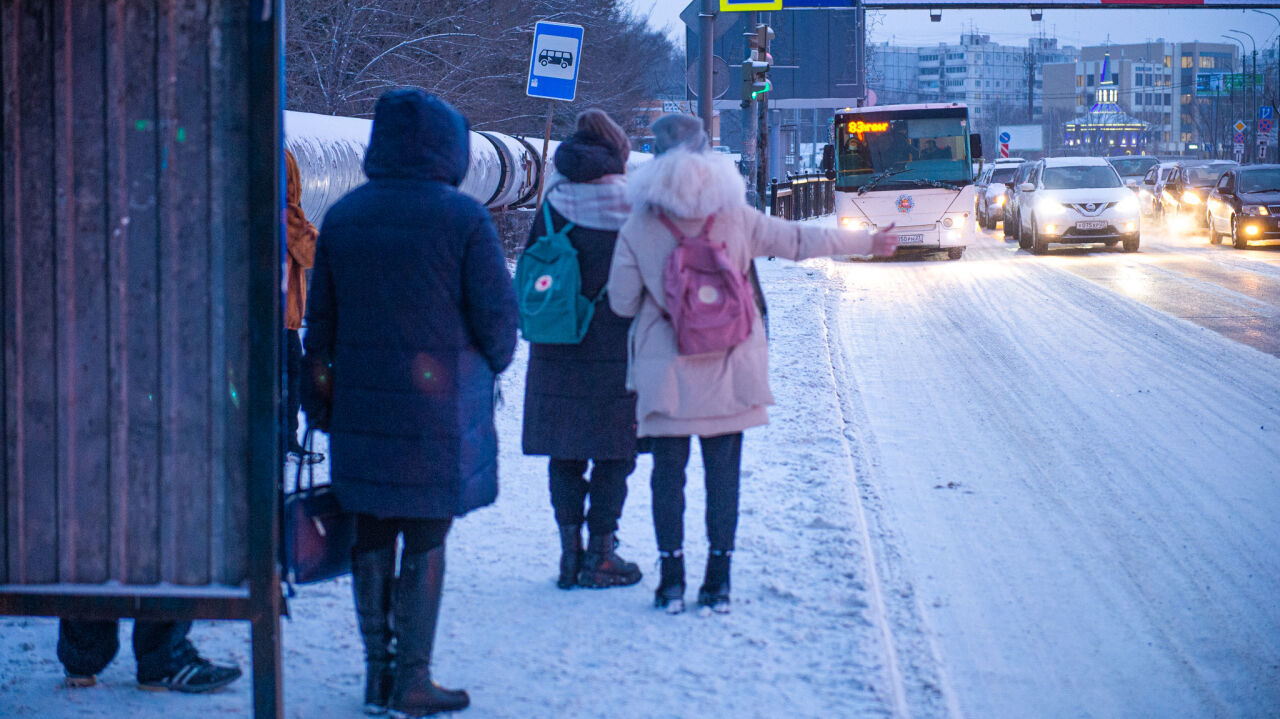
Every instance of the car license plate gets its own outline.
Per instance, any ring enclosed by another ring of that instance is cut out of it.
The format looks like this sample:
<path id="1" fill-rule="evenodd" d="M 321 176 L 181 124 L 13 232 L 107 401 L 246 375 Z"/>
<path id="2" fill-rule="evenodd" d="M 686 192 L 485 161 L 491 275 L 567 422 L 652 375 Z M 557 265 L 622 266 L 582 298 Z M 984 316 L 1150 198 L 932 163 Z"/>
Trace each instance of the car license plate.
<path id="1" fill-rule="evenodd" d="M 1107 225 L 1105 221 L 1079 221 L 1075 224 L 1077 229 L 1086 229 L 1088 230 L 1105 229 Z"/>
<path id="2" fill-rule="evenodd" d="M 923 244 L 924 240 L 924 234 L 903 234 L 898 236 L 898 245 L 919 244 Z"/>

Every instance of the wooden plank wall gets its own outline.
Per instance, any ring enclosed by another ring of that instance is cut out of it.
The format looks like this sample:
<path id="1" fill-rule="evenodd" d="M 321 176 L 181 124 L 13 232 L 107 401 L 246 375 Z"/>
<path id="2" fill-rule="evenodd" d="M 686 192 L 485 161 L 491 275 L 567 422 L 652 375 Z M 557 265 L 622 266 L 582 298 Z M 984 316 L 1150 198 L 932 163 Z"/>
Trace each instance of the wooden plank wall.
<path id="1" fill-rule="evenodd" d="M 101 583 L 203 585 L 241 584 L 246 570 L 248 317 L 248 232 L 246 46 L 247 3 L 230 0 L 0 0 L 0 86 L 3 135 L 0 276 L 4 344 L 0 511 L 0 584 Z"/>

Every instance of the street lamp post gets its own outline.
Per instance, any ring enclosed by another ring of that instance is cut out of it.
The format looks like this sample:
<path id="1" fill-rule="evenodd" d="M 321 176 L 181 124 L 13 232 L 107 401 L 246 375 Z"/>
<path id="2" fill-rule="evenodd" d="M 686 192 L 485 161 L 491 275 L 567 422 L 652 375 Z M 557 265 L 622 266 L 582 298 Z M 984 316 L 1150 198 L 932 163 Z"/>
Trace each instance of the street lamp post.
<path id="1" fill-rule="evenodd" d="M 1258 111 L 1256 80 L 1257 72 L 1256 61 L 1257 57 L 1256 42 L 1251 34 L 1241 30 L 1229 29 L 1228 32 L 1248 37 L 1253 48 L 1252 53 L 1252 68 L 1249 73 L 1249 82 L 1251 103 L 1253 110 L 1251 114 L 1247 113 L 1246 123 L 1252 130 L 1250 134 L 1252 140 L 1248 149 L 1249 156 L 1252 162 L 1258 160 L 1256 147 L 1257 135 L 1256 126 Z"/>
<path id="2" fill-rule="evenodd" d="M 1246 49 L 1241 39 L 1228 35 L 1224 34 L 1220 37 L 1222 37 L 1238 44 L 1241 49 L 1242 70 L 1241 74 L 1242 78 L 1247 73 L 1243 72 L 1246 68 L 1244 66 L 1244 61 Z M 1246 134 L 1250 126 L 1248 122 L 1247 123 L 1248 113 L 1244 110 L 1245 100 L 1245 96 L 1243 92 L 1243 84 L 1242 87 L 1242 111 L 1239 115 L 1243 116 L 1236 119 L 1246 120 Z M 1232 103 L 1233 115 L 1234 113 L 1234 86 L 1231 90 L 1233 96 Z M 1242 155 L 1240 159 L 1244 160 L 1244 155 Z"/>

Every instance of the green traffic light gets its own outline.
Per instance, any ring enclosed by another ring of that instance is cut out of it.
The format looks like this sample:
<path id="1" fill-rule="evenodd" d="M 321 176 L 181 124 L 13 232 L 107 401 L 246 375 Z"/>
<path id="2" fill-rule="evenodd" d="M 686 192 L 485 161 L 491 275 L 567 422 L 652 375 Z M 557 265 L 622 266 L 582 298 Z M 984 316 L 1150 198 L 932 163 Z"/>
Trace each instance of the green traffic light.
<path id="1" fill-rule="evenodd" d="M 756 99 L 761 95 L 768 92 L 772 89 L 771 80 L 766 79 L 764 88 L 758 90 L 754 90 L 751 94 L 752 101 Z"/>

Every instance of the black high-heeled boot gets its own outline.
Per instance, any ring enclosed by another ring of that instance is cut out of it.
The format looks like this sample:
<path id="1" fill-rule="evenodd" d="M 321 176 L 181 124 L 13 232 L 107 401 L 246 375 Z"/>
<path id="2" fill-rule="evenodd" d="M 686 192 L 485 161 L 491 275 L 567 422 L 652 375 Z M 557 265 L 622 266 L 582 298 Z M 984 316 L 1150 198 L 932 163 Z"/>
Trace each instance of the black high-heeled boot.
<path id="1" fill-rule="evenodd" d="M 358 623 L 366 654 L 366 684 L 364 698 L 364 710 L 367 715 L 378 715 L 386 713 L 392 688 L 394 655 L 391 647 L 393 635 L 391 620 L 392 599 L 395 574 L 395 545 L 366 552 L 352 552 L 353 593 Z"/>
<path id="2" fill-rule="evenodd" d="M 678 614 L 684 611 L 685 607 L 683 596 L 685 588 L 684 573 L 684 561 L 682 550 L 678 549 L 672 552 L 660 552 L 660 584 L 655 593 L 655 608 L 663 609 L 670 614 Z"/>
<path id="3" fill-rule="evenodd" d="M 732 550 L 711 550 L 708 556 L 706 572 L 704 576 L 704 581 L 699 591 L 698 602 L 699 606 L 708 608 L 715 613 L 726 614 L 730 613 L 730 567 Z"/>
<path id="4" fill-rule="evenodd" d="M 443 545 L 427 551 L 414 554 L 403 553 L 395 600 L 397 651 L 394 688 L 390 708 L 396 715 L 415 718 L 465 708 L 470 704 L 466 691 L 445 689 L 432 681 L 430 667 L 443 587 L 445 563 L 445 549 Z"/>

